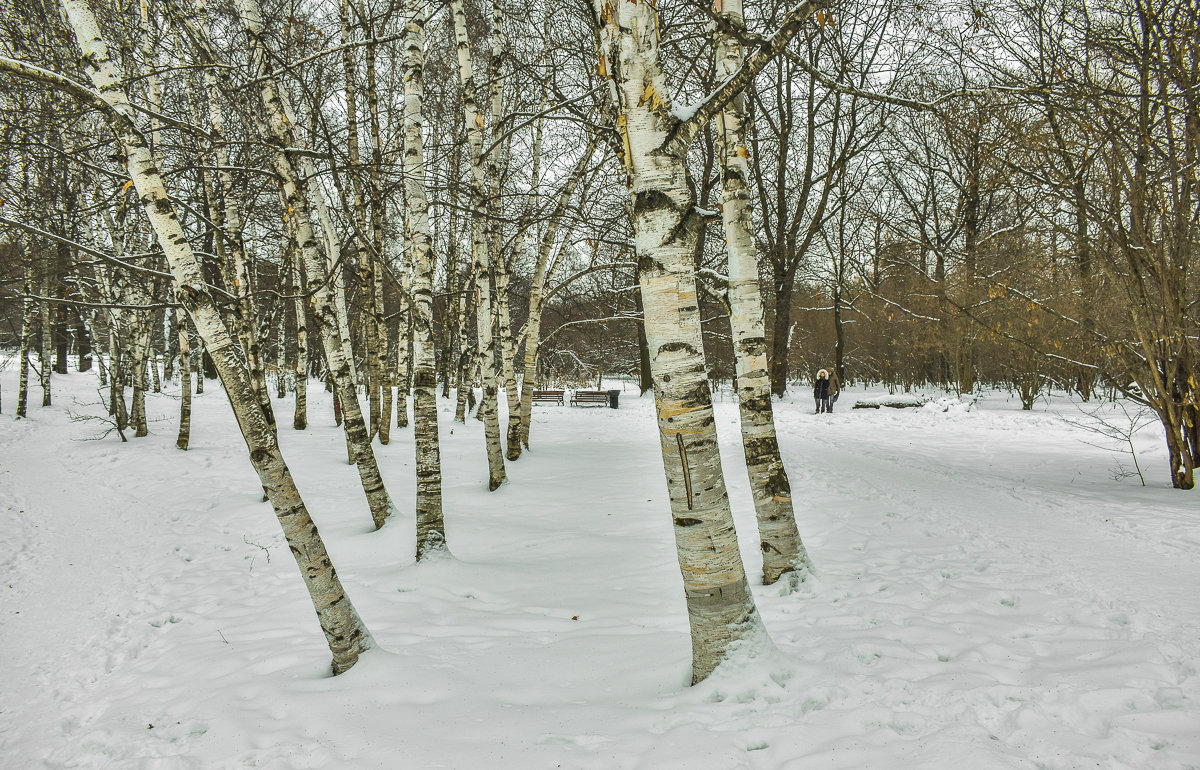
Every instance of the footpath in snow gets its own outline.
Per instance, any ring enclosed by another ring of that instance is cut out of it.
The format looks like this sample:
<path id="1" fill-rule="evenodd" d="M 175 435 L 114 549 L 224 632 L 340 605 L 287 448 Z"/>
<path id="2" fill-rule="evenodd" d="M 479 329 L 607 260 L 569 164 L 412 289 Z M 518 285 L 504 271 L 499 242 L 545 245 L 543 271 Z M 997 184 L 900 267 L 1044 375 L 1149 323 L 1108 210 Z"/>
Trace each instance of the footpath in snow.
<path id="1" fill-rule="evenodd" d="M 833 415 L 815 415 L 803 392 L 775 407 L 801 531 L 818 574 L 793 595 L 756 584 L 755 598 L 778 652 L 723 669 L 699 686 L 689 688 L 689 641 L 650 398 L 625 390 L 618 410 L 536 405 L 531 451 L 507 467 L 511 482 L 489 494 L 481 423 L 454 424 L 450 401 L 440 404 L 446 519 L 452 558 L 414 564 L 412 429 L 393 429 L 391 446 L 375 448 L 400 513 L 376 533 L 324 393 L 313 387 L 308 431 L 295 433 L 281 416 L 283 449 L 348 591 L 380 646 L 343 677 L 328 677 L 328 654 L 293 561 L 255 479 L 223 394 L 215 383 L 195 401 L 191 450 L 175 450 L 177 389 L 150 398 L 151 436 L 123 443 L 83 416 L 104 414 L 94 373 L 55 377 L 55 406 L 13 421 L 16 381 L 11 369 L 0 372 L 0 662 L 0 766 L 15 768 L 805 768 L 1200 768 L 1200 493 L 1170 489 L 1161 438 L 1153 425 L 1134 439 L 1149 487 L 1119 470 L 1131 461 L 1089 444 L 1103 440 L 1075 425 L 1079 410 L 1062 398 L 1025 413 L 1003 393 L 966 404 L 941 397 L 920 408 L 850 410 L 850 397 L 877 398 L 881 391 L 847 393 Z M 756 583 L 760 565 L 733 401 L 716 404 L 725 467 L 747 569 Z"/>

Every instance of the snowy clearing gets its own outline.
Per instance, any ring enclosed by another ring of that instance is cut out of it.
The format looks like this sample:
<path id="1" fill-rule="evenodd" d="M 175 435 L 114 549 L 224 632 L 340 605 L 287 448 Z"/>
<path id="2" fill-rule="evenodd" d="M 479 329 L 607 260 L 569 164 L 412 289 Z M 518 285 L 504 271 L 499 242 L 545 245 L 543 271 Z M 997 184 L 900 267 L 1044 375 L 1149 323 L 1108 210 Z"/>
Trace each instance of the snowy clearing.
<path id="1" fill-rule="evenodd" d="M 392 445 L 376 449 L 400 514 L 376 533 L 325 393 L 313 386 L 308 432 L 280 428 L 284 451 L 350 594 L 380 645 L 344 676 L 328 677 L 329 654 L 272 512 L 264 502 L 224 395 L 215 383 L 195 401 L 191 450 L 174 449 L 177 385 L 150 399 L 151 437 L 87 441 L 103 428 L 67 414 L 103 414 L 92 373 L 54 378 L 56 405 L 14 422 L 15 372 L 0 372 L 5 412 L 0 419 L 0 567 L 4 575 L 0 639 L 0 764 L 13 768 L 971 768 L 1200 768 L 1200 517 L 1195 494 L 1171 489 L 1157 426 L 1134 438 L 1148 487 L 1117 469 L 1132 462 L 1088 444 L 1105 442 L 1058 416 L 1079 414 L 1065 398 L 1025 411 L 1003 393 L 960 405 L 941 397 L 918 409 L 850 410 L 851 399 L 883 395 L 851 389 L 835 415 L 815 415 L 805 389 L 775 408 L 802 535 L 819 573 L 796 594 L 755 585 L 756 600 L 778 652 L 732 665 L 690 689 L 688 633 L 650 397 L 625 389 L 618 410 L 537 405 L 531 451 L 508 468 L 510 483 L 489 494 L 481 425 L 452 423 L 453 403 L 441 403 L 446 522 L 453 559 L 414 566 L 412 429 L 394 430 Z M 716 404 L 726 470 L 747 569 L 755 584 L 760 563 L 733 401 Z"/>

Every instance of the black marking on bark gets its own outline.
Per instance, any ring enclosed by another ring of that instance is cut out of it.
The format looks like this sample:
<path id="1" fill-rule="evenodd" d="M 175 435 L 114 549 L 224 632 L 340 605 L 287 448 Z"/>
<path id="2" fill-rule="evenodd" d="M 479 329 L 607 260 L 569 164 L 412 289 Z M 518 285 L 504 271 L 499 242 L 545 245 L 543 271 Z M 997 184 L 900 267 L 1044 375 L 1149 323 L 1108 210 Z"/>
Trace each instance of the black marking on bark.
<path id="1" fill-rule="evenodd" d="M 698 384 L 684 392 L 679 394 L 679 399 L 682 404 L 688 407 L 705 407 L 711 405 L 711 394 L 707 379 L 703 379 Z"/>
<path id="2" fill-rule="evenodd" d="M 765 485 L 766 491 L 774 498 L 786 498 L 790 500 L 791 496 L 790 482 L 782 462 L 774 463 L 768 473 L 767 481 Z"/>
<path id="3" fill-rule="evenodd" d="M 674 519 L 674 525 L 682 527 L 689 527 L 703 523 L 702 520 L 694 518 L 684 518 L 678 517 Z"/>
<path id="4" fill-rule="evenodd" d="M 769 393 L 751 396 L 742 399 L 741 403 L 743 410 L 748 411 L 757 415 L 764 413 L 771 408 L 770 394 Z"/>
<path id="5" fill-rule="evenodd" d="M 637 216 L 663 210 L 675 210 L 675 205 L 671 198 L 661 191 L 651 189 L 634 194 L 633 215 Z"/>
<path id="6" fill-rule="evenodd" d="M 774 435 L 744 440 L 744 453 L 748 462 L 760 462 L 764 460 L 769 462 L 779 455 L 778 444 Z"/>
<path id="7" fill-rule="evenodd" d="M 703 225 L 703 220 L 692 205 L 688 209 L 662 243 L 675 243 L 682 239 L 691 240 L 697 236 Z M 693 190 L 691 196 L 694 202 L 695 195 Z"/>
<path id="8" fill-rule="evenodd" d="M 660 346 L 659 351 L 661 353 L 683 351 L 690 353 L 695 353 L 695 348 L 691 344 L 684 342 L 671 342 Z"/>
<path id="9" fill-rule="evenodd" d="M 689 510 L 692 510 L 694 502 L 692 483 L 690 476 L 690 469 L 683 437 L 681 433 L 676 433 L 678 452 L 681 460 L 683 476 L 687 498 L 687 505 Z"/>
<path id="10" fill-rule="evenodd" d="M 661 262 L 653 259 L 651 256 L 644 256 L 639 257 L 638 264 L 638 268 L 639 274 L 648 273 L 660 273 L 665 272 L 665 268 Z"/>

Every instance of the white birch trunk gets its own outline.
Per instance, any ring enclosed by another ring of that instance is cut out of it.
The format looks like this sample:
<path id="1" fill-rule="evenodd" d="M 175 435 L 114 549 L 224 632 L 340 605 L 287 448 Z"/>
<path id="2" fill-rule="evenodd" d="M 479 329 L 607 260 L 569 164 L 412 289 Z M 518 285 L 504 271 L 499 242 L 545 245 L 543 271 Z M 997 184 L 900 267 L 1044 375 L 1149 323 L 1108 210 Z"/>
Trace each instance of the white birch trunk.
<path id="1" fill-rule="evenodd" d="M 500 372 L 508 403 L 508 420 L 506 432 L 507 460 L 514 461 L 520 458 L 521 451 L 521 420 L 520 397 L 515 369 L 516 346 L 512 332 L 508 297 L 511 280 L 510 268 L 502 259 L 498 266 L 496 279 L 498 320 L 498 329 L 500 338 L 501 366 Z"/>
<path id="2" fill-rule="evenodd" d="M 410 313 L 415 336 L 413 389 L 417 487 L 416 500 L 417 561 L 447 550 L 442 505 L 442 489 L 439 434 L 436 399 L 436 363 L 434 358 L 432 297 L 435 263 L 425 187 L 426 180 L 423 151 L 423 69 L 426 15 L 421 0 L 408 0 L 407 5 L 411 17 L 406 28 L 404 63 L 404 186 L 412 272 Z M 403 334 L 400 347 L 406 347 Z"/>
<path id="3" fill-rule="evenodd" d="M 367 396 L 370 434 L 379 436 L 381 444 L 387 444 L 386 427 L 381 427 L 381 394 L 384 387 L 383 371 L 379 368 L 377 354 L 380 330 L 376 320 L 374 296 L 377 272 L 382 269 L 382 256 L 369 240 L 366 207 L 358 172 L 362 165 L 359 143 L 358 100 L 356 85 L 355 49 L 350 46 L 349 1 L 342 0 L 339 7 L 343 48 L 342 58 L 347 129 L 347 153 L 351 171 L 350 175 L 353 197 L 350 208 L 355 227 L 351 246 L 355 257 L 365 313 L 360 314 L 361 322 L 365 373 L 368 381 Z"/>
<path id="4" fill-rule="evenodd" d="M 489 472 L 489 490 L 495 490 L 506 480 L 506 474 L 498 421 L 498 393 L 495 366 L 495 344 L 492 332 L 493 307 L 490 288 L 489 267 L 492 246 L 489 238 L 492 228 L 487 216 L 485 157 L 483 153 L 483 135 L 484 117 L 479 113 L 463 0 L 452 0 L 451 4 L 454 21 L 460 75 L 471 162 L 472 245 L 476 288 L 476 323 L 483 383 L 483 395 L 478 411 L 484 423 Z"/>
<path id="5" fill-rule="evenodd" d="M 490 265 L 495 277 L 495 298 L 493 303 L 496 320 L 499 360 L 498 385 L 505 390 L 508 407 L 508 419 L 506 431 L 507 459 L 513 461 L 519 459 L 521 451 L 520 435 L 521 429 L 518 385 L 515 374 L 515 348 L 512 335 L 509 308 L 510 266 L 502 254 L 499 208 L 502 199 L 500 172 L 502 146 L 506 156 L 509 141 L 499 142 L 499 132 L 504 110 L 502 69 L 506 48 L 503 28 L 504 12 L 500 0 L 492 0 L 492 46 L 490 91 L 492 138 L 494 146 L 488 156 L 486 170 L 488 180 Z M 520 233 L 513 248 L 519 254 Z"/>
<path id="6" fill-rule="evenodd" d="M 179 341 L 179 351 L 180 359 L 179 366 L 181 385 L 180 421 L 176 444 L 178 449 L 187 451 L 190 441 L 191 403 L 192 399 L 191 382 L 190 346 L 187 317 L 185 311 L 181 308 L 177 308 L 175 312 Z"/>
<path id="7" fill-rule="evenodd" d="M 769 643 L 754 604 L 740 555 L 720 460 L 707 373 L 692 260 L 700 222 L 687 181 L 684 148 L 668 148 L 670 129 L 679 121 L 672 116 L 658 54 L 658 19 L 653 5 L 615 0 L 594 0 L 600 27 L 600 69 L 609 79 L 625 146 L 630 185 L 632 217 L 652 369 L 662 455 L 691 631 L 693 683 L 703 680 L 727 657 L 736 643 Z"/>
<path id="8" fill-rule="evenodd" d="M 27 410 L 29 383 L 29 356 L 32 345 L 36 302 L 33 298 L 34 290 L 33 282 L 34 272 L 31 264 L 27 264 L 24 271 L 22 324 L 20 344 L 19 363 L 19 378 L 16 410 L 15 415 L 18 419 L 27 417 Z"/>
<path id="9" fill-rule="evenodd" d="M 130 404 L 130 422 L 136 437 L 144 437 L 149 434 L 145 408 L 145 394 L 147 383 L 147 365 L 149 342 L 149 333 L 148 324 L 145 319 L 135 318 L 133 325 L 136 331 L 131 353 L 131 374 L 132 396 Z M 146 294 L 139 292 L 133 295 L 139 300 L 139 304 L 143 303 Z"/>
<path id="10" fill-rule="evenodd" d="M 300 288 L 302 284 L 297 265 L 292 260 L 291 264 L 293 292 L 297 295 L 295 299 L 296 334 L 295 393 L 295 404 L 293 420 L 293 429 L 304 431 L 307 427 L 307 409 L 308 359 L 308 343 L 306 309 Z"/>
<path id="11" fill-rule="evenodd" d="M 278 399 L 284 399 L 287 394 L 286 383 L 287 361 L 287 348 L 286 299 L 279 298 L 278 315 L 276 322 L 276 395 Z M 283 279 L 288 269 L 285 260 L 281 263 L 280 273 L 280 283 L 285 284 Z"/>
<path id="12" fill-rule="evenodd" d="M 193 321 L 216 366 L 263 488 L 274 508 L 301 573 L 332 654 L 332 668 L 335 675 L 350 668 L 371 644 L 370 636 L 344 590 L 316 528 L 298 492 L 271 429 L 258 405 L 247 365 L 217 311 L 199 263 L 177 217 L 152 153 L 134 123 L 135 112 L 121 86 L 122 81 L 86 0 L 60 0 L 83 56 L 83 64 L 98 93 L 91 94 L 93 105 L 106 104 L 105 115 L 121 145 L 126 166 L 142 206 L 164 252 L 172 274 L 175 293 Z"/>
<path id="13" fill-rule="evenodd" d="M 389 364 L 389 354 L 390 336 L 387 328 L 384 305 L 384 271 L 387 269 L 382 251 L 376 258 L 373 273 L 373 281 L 372 324 L 375 330 L 374 368 L 377 373 L 380 399 L 379 441 L 383 445 L 390 443 L 390 432 L 394 399 L 393 391 L 394 379 L 392 370 Z M 406 421 L 399 426 L 406 426 Z"/>
<path id="14" fill-rule="evenodd" d="M 51 353 L 53 346 L 50 305 L 49 300 L 41 300 L 39 304 L 40 326 L 40 334 L 38 351 L 39 365 L 39 382 L 42 392 L 42 407 L 52 406 L 51 376 Z M 49 266 L 47 263 L 43 268 L 46 272 L 40 289 L 43 296 L 47 298 L 50 294 Z"/>
<path id="15" fill-rule="evenodd" d="M 753 231 L 753 210 L 749 183 L 749 148 L 745 138 L 746 105 L 744 93 L 733 97 L 716 121 L 722 164 L 722 218 L 727 242 L 729 281 L 728 294 L 735 355 L 740 418 L 745 460 L 755 507 L 763 562 L 763 582 L 769 586 L 788 573 L 793 584 L 805 578 L 809 568 L 808 557 L 800 538 L 793 510 L 790 484 L 779 450 L 773 417 L 763 309 Z M 741 67 L 745 58 L 740 43 L 731 34 L 716 32 L 716 73 L 718 82 L 729 77 Z M 718 7 L 719 15 L 734 29 L 745 30 L 741 0 L 722 0 Z"/>
<path id="16" fill-rule="evenodd" d="M 148 360 L 150 369 L 152 376 L 152 387 L 154 393 L 161 393 L 161 378 L 158 363 L 158 352 L 151 346 L 148 350 Z"/>
<path id="17" fill-rule="evenodd" d="M 397 428 L 408 428 L 408 398 L 411 386 L 411 379 L 408 375 L 410 370 L 415 367 L 415 362 L 409 360 L 410 341 L 414 340 L 416 319 L 412 295 L 414 277 L 410 275 L 409 269 L 406 265 L 399 273 L 400 280 L 399 297 L 404 312 L 397 312 L 396 359 L 395 369 L 388 367 L 389 385 L 394 383 L 396 387 L 395 412 Z M 406 229 L 405 250 L 409 253 L 408 262 L 412 262 L 411 221 Z"/>
<path id="18" fill-rule="evenodd" d="M 464 280 L 459 302 L 457 345 L 455 364 L 456 396 L 456 404 L 455 421 L 465 423 L 472 383 L 469 376 L 474 369 L 474 353 L 468 328 L 470 315 L 473 311 L 475 292 L 468 290 L 474 284 L 473 263 L 468 270 Z"/>
<path id="19" fill-rule="evenodd" d="M 108 410 L 113 419 L 119 434 L 127 428 L 127 413 L 124 398 L 124 390 L 127 364 L 119 340 L 127 335 L 124 320 L 124 311 L 109 307 L 106 311 L 108 322 L 108 335 L 109 403 Z M 105 266 L 98 263 L 93 267 L 102 301 L 109 304 L 115 304 L 123 298 Z M 114 255 L 120 258 L 124 256 L 123 241 L 107 208 L 102 208 L 100 213 L 111 238 Z"/>

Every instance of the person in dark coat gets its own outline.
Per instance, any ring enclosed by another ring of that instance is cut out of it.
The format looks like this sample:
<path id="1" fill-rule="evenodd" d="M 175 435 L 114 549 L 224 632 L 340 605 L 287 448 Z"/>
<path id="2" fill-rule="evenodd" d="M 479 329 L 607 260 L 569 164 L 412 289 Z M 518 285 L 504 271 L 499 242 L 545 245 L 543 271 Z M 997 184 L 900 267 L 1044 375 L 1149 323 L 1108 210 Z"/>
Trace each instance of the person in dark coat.
<path id="1" fill-rule="evenodd" d="M 816 379 L 814 383 L 814 395 L 817 413 L 831 412 L 832 408 L 831 397 L 835 391 L 832 387 L 828 370 L 823 368 L 818 371 Z"/>

